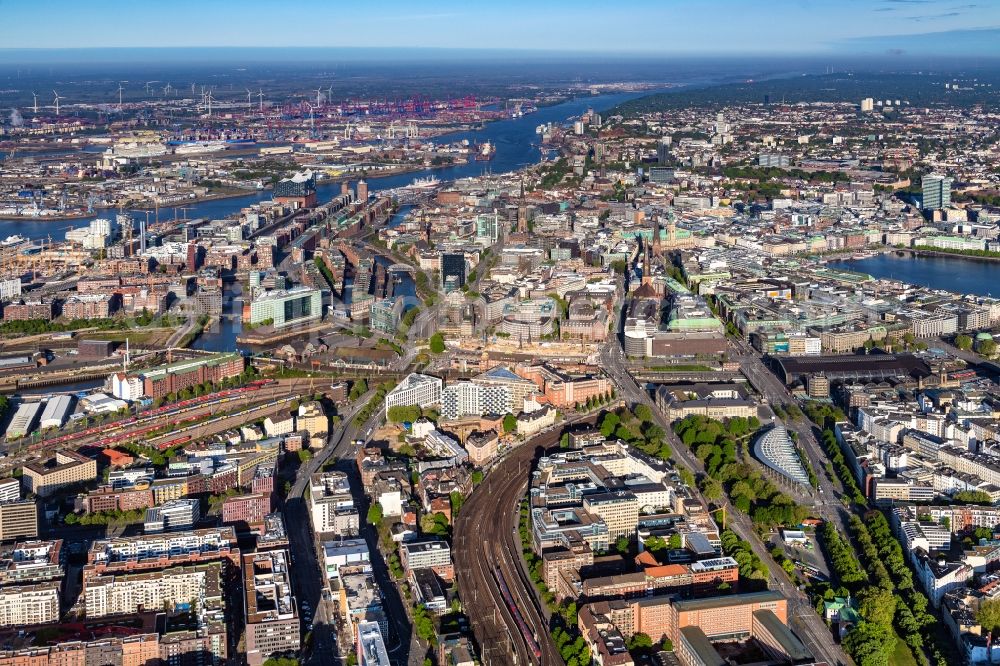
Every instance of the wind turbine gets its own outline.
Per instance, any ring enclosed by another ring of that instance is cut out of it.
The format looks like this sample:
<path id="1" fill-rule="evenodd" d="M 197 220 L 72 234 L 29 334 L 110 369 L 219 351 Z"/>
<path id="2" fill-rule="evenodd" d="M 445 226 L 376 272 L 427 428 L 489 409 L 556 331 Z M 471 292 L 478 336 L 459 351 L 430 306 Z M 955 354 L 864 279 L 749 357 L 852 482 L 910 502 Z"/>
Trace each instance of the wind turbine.
<path id="1" fill-rule="evenodd" d="M 310 129 L 311 133 L 314 129 L 314 125 L 313 106 L 307 102 L 303 102 L 309 109 L 309 113 Z"/>
<path id="2" fill-rule="evenodd" d="M 210 90 L 206 96 L 208 107 L 208 116 L 211 117 L 212 115 L 212 102 L 215 101 Z"/>
<path id="3" fill-rule="evenodd" d="M 251 102 L 252 92 L 248 87 L 246 90 L 247 94 L 248 106 L 248 111 L 251 107 Z"/>
<path id="4" fill-rule="evenodd" d="M 263 95 L 262 88 L 260 88 L 258 93 L 259 101 L 259 107 L 261 112 L 263 112 L 263 100 L 264 96 Z"/>
<path id="5" fill-rule="evenodd" d="M 327 101 L 328 103 L 332 101 L 332 90 L 333 84 L 331 83 L 327 89 Z"/>
<path id="6" fill-rule="evenodd" d="M 55 96 L 54 101 L 56 117 L 60 115 L 60 108 L 59 103 L 61 98 L 55 90 L 52 90 Z"/>
<path id="7" fill-rule="evenodd" d="M 118 107 L 120 112 L 122 110 L 123 100 L 122 96 L 123 92 L 123 87 L 120 82 L 118 89 L 119 99 L 119 103 Z M 148 88 L 148 83 L 147 85 L 147 90 Z"/>
<path id="8" fill-rule="evenodd" d="M 164 96 L 165 96 L 171 91 L 172 87 L 170 83 L 169 82 L 164 86 L 163 91 Z"/>
<path id="9" fill-rule="evenodd" d="M 38 112 L 38 106 L 37 102 L 38 96 L 35 92 L 32 92 L 33 100 L 33 111 L 36 115 Z"/>
<path id="10" fill-rule="evenodd" d="M 323 96 L 322 92 L 323 88 L 317 88 L 316 91 L 316 105 L 317 107 L 322 105 Z"/>

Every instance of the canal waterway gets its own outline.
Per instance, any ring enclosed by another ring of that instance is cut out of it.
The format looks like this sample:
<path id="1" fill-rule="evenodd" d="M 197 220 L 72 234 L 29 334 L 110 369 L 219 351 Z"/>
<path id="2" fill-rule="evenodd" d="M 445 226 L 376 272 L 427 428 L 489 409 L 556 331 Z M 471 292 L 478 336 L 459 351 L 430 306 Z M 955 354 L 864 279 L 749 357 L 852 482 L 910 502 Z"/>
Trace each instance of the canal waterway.
<path id="1" fill-rule="evenodd" d="M 541 156 L 540 145 L 541 138 L 535 128 L 546 123 L 562 124 L 590 109 L 602 112 L 630 99 L 656 92 L 647 91 L 579 97 L 518 118 L 495 121 L 478 130 L 450 133 L 433 139 L 438 144 L 468 140 L 472 142 L 490 141 L 497 149 L 493 160 L 382 177 L 369 179 L 369 190 L 373 192 L 409 185 L 415 179 L 433 175 L 443 181 L 479 176 L 489 173 L 508 173 L 538 162 Z M 192 344 L 193 348 L 211 351 L 227 351 L 237 349 L 236 339 L 241 331 L 242 290 L 240 285 L 226 283 L 224 292 L 223 314 Z M 271 192 L 264 190 L 241 196 L 192 204 L 186 212 L 169 207 L 161 208 L 159 214 L 161 221 L 176 217 L 220 219 L 237 214 L 242 208 L 271 198 Z M 0 220 L 0 240 L 10 235 L 20 235 L 37 240 L 50 236 L 55 240 L 63 240 L 67 226 L 80 227 L 99 217 L 113 216 L 117 211 L 100 212 L 86 219 L 70 220 Z M 340 194 L 340 182 L 328 182 L 317 186 L 318 201 L 327 201 Z M 396 286 L 396 295 L 415 297 L 412 279 L 406 274 Z M 397 226 L 406 215 L 402 209 L 390 222 L 390 226 Z M 130 211 L 136 219 L 145 218 L 145 211 Z M 349 305 L 350 291 L 348 287 L 345 303 Z"/>

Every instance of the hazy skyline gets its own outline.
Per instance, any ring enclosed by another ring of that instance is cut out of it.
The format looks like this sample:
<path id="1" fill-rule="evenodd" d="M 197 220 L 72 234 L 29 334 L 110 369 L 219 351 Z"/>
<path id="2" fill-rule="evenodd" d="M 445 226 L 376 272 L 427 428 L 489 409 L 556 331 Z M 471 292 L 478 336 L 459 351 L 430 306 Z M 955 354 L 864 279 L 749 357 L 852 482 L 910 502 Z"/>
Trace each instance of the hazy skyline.
<path id="1" fill-rule="evenodd" d="M 6 49 L 127 47 L 405 47 L 531 49 L 601 53 L 621 52 L 689 54 L 847 54 L 861 50 L 873 53 L 943 53 L 966 56 L 1000 56 L 1000 3 L 953 0 L 745 0 L 639 0 L 618 6 L 590 0 L 528 2 L 521 0 L 485 4 L 446 0 L 423 2 L 384 0 L 377 5 L 299 0 L 289 5 L 261 0 L 143 2 L 112 0 L 84 3 L 67 0 L 9 0 L 3 4 L 5 20 L 0 30 L 0 44 Z"/>

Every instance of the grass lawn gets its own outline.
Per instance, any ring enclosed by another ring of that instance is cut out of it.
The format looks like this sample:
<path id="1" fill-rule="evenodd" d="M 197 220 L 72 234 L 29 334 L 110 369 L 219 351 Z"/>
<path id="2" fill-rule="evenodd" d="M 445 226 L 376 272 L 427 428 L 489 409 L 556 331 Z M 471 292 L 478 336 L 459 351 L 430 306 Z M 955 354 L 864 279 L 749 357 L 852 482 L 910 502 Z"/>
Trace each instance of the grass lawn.
<path id="1" fill-rule="evenodd" d="M 125 331 L 121 330 L 85 332 L 78 335 L 78 339 L 87 339 L 113 341 L 123 343 L 127 337 L 133 345 L 147 344 L 157 346 L 164 344 L 176 330 L 171 328 L 149 328 L 147 329 L 132 329 Z"/>
<path id="2" fill-rule="evenodd" d="M 890 666 L 918 666 L 918 663 L 909 646 L 897 635 L 897 640 L 894 652 L 890 655 L 889 662 Z"/>

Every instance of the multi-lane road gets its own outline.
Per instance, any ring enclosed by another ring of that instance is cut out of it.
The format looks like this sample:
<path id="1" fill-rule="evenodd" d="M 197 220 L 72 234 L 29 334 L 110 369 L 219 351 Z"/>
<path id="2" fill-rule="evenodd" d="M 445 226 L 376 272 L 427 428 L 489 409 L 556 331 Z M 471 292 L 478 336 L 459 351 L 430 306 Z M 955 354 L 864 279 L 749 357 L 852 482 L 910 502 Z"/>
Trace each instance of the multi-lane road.
<path id="1" fill-rule="evenodd" d="M 790 620 L 796 632 L 813 655 L 832 664 L 845 664 L 851 662 L 834 639 L 828 628 L 809 603 L 808 599 L 794 584 L 789 577 L 773 559 L 748 518 L 724 499 L 719 503 L 726 508 L 727 521 L 726 525 L 750 545 L 755 553 L 768 568 L 771 586 L 779 590 L 788 599 Z M 623 398 L 632 405 L 641 403 L 649 406 L 655 418 L 667 434 L 675 457 L 695 473 L 704 473 L 703 465 L 674 434 L 671 426 L 656 408 L 647 391 L 629 374 L 625 357 L 616 339 L 601 347 L 599 355 L 601 366 L 617 384 Z M 841 525 L 845 524 L 846 518 L 836 498 L 839 493 L 829 478 L 822 481 L 824 501 L 832 504 L 820 504 L 825 508 L 824 517 L 833 518 Z M 765 393 L 770 401 L 778 392 L 774 384 L 766 381 L 765 375 L 777 382 L 783 392 L 785 387 L 761 364 L 758 368 L 750 366 L 748 378 L 754 383 L 755 379 L 763 386 L 767 386 L 771 396 Z M 815 452 L 807 444 L 807 449 L 816 466 L 818 447 L 813 438 Z M 821 465 L 817 474 L 825 474 Z"/>

